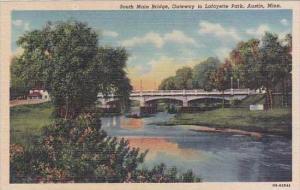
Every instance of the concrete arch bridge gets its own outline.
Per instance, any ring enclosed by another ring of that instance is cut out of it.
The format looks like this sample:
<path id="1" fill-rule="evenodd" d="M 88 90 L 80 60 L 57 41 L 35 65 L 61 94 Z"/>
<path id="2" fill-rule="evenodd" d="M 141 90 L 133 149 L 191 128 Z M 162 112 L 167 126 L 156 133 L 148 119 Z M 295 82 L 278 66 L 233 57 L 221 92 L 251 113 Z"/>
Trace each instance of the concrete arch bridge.
<path id="1" fill-rule="evenodd" d="M 182 102 L 182 107 L 189 107 L 189 102 L 196 100 L 203 99 L 217 99 L 234 100 L 241 100 L 245 98 L 249 95 L 258 94 L 255 90 L 245 89 L 230 89 L 223 91 L 225 92 L 215 90 L 211 91 L 207 91 L 196 89 L 198 90 L 153 90 L 137 91 L 133 91 L 130 95 L 130 100 L 140 101 L 140 107 L 145 107 L 149 106 L 151 102 L 158 100 L 168 99 L 169 100 L 174 100 Z M 99 93 L 98 99 L 101 103 L 101 107 L 106 108 L 110 108 L 110 103 L 118 101 L 120 97 L 115 95 L 111 94 L 106 97 Z"/>

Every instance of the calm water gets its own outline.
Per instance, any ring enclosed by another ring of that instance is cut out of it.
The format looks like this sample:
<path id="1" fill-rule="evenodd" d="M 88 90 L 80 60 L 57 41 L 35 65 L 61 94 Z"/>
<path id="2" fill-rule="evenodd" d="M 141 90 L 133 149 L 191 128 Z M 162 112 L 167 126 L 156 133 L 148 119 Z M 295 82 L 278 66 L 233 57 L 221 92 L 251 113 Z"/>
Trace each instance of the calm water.
<path id="1" fill-rule="evenodd" d="M 190 131 L 188 126 L 158 126 L 150 123 L 165 121 L 174 116 L 167 113 L 157 113 L 154 117 L 138 119 L 131 118 L 127 118 L 123 116 L 107 117 L 102 119 L 103 128 L 107 131 L 109 135 L 119 137 L 126 137 L 130 142 L 131 146 L 138 147 L 142 150 L 150 149 L 146 157 L 145 166 L 149 167 L 162 162 L 169 166 L 176 166 L 181 172 L 191 168 L 204 181 L 222 182 L 227 181 L 233 182 L 252 181 L 291 181 L 291 140 L 283 137 L 273 136 L 266 136 L 260 139 L 256 139 L 248 136 L 214 133 L 196 132 Z"/>

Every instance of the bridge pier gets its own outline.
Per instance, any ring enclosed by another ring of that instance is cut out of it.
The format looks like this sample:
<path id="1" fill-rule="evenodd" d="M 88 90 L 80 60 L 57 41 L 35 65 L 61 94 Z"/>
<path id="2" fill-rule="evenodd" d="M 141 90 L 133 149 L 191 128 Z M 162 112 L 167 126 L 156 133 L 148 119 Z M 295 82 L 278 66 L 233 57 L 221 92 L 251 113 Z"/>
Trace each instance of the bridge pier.
<path id="1" fill-rule="evenodd" d="M 140 103 L 140 107 L 146 107 L 147 105 L 144 99 L 145 98 L 141 98 Z"/>
<path id="2" fill-rule="evenodd" d="M 109 105 L 107 103 L 105 99 L 102 99 L 101 102 L 101 107 L 104 108 L 108 108 Z"/>
<path id="3" fill-rule="evenodd" d="M 188 101 L 187 100 L 183 100 L 183 107 L 188 107 Z"/>

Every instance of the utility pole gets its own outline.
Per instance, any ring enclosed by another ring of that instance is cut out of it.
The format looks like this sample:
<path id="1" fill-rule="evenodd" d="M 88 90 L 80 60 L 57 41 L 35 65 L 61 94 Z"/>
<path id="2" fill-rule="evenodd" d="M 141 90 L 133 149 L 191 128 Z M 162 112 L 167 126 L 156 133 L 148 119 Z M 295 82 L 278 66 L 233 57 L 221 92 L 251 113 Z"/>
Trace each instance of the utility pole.
<path id="1" fill-rule="evenodd" d="M 142 84 L 142 80 L 140 80 L 140 91 L 144 90 L 143 89 Z"/>
<path id="2" fill-rule="evenodd" d="M 231 95 L 233 95 L 233 77 L 232 76 L 230 77 L 231 81 Z"/>

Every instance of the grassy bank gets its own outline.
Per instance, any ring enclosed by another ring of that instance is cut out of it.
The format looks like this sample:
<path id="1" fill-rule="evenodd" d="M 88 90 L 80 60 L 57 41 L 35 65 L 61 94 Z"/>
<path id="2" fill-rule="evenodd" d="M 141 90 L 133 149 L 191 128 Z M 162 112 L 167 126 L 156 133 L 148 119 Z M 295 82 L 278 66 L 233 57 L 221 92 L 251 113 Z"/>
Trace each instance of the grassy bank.
<path id="1" fill-rule="evenodd" d="M 24 145 L 28 148 L 36 138 L 36 137 L 40 135 L 42 127 L 48 124 L 50 124 L 51 120 L 52 107 L 50 103 L 41 103 L 43 104 L 31 105 L 24 105 L 20 106 L 12 107 L 10 111 L 10 131 L 11 143 L 19 143 Z"/>
<path id="2" fill-rule="evenodd" d="M 271 134 L 275 134 L 287 136 L 291 136 L 291 128 L 292 122 L 291 109 L 274 109 L 271 111 L 266 112 L 264 111 L 250 111 L 244 108 L 226 108 L 198 113 L 184 113 L 178 114 L 173 118 L 165 124 L 172 125 L 194 125 L 211 126 L 221 128 L 228 128 L 244 130 L 248 131 L 266 133 Z"/>

